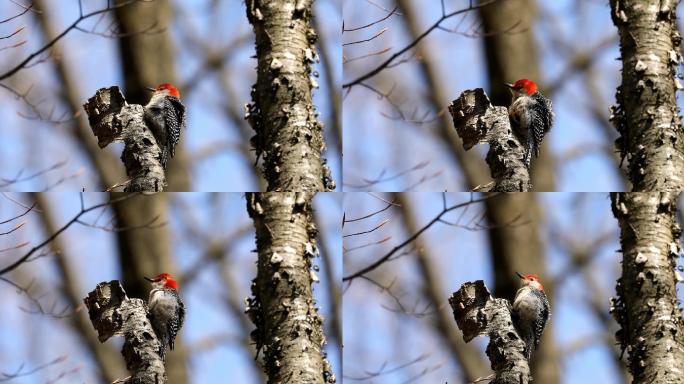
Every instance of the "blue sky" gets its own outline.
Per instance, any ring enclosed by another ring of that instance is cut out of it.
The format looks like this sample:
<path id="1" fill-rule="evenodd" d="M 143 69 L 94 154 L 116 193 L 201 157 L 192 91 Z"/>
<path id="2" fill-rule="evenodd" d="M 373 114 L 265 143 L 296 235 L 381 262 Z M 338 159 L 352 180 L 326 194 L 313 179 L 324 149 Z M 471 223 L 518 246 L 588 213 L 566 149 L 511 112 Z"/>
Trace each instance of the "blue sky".
<path id="1" fill-rule="evenodd" d="M 242 141 L 238 128 L 226 118 L 222 108 L 225 103 L 233 106 L 242 114 L 244 104 L 250 100 L 250 89 L 256 77 L 253 41 L 251 37 L 228 58 L 224 73 L 235 92 L 235 100 L 223 100 L 220 84 L 221 75 L 214 73 L 201 77 L 191 93 L 183 94 L 189 117 L 188 128 L 183 134 L 181 141 L 192 157 L 198 158 L 191 170 L 191 190 L 196 191 L 242 191 L 259 190 L 251 173 L 252 164 L 246 161 L 238 148 Z M 70 137 L 70 126 L 26 119 L 18 114 L 27 114 L 27 106 L 6 91 L 0 89 L 0 116 L 2 120 L 3 139 L 0 143 L 0 162 L 6 165 L 0 175 L 3 179 L 29 175 L 64 161 L 63 166 L 40 177 L 11 186 L 10 190 L 23 191 L 44 190 L 63 178 L 67 179 L 51 189 L 58 191 L 95 190 L 97 177 L 78 145 Z M 244 0 L 229 0 L 220 2 L 216 13 L 209 12 L 210 0 L 173 1 L 179 12 L 170 29 L 177 53 L 175 65 L 179 84 L 185 84 L 197 71 L 204 53 L 186 36 L 192 33 L 218 51 L 238 37 L 253 34 L 245 15 Z M 62 53 L 61 57 L 78 77 L 78 93 L 84 102 L 99 88 L 123 83 L 116 40 L 73 30 L 57 44 Z M 7 83 L 22 92 L 33 86 L 30 98 L 47 114 L 54 109 L 54 119 L 60 119 L 65 108 L 59 103 L 59 87 L 50 61 L 22 71 Z M 330 47 L 335 79 L 339 83 L 341 76 L 341 50 L 340 45 L 341 13 L 338 0 L 316 1 L 315 11 L 323 30 L 319 32 L 326 38 Z M 20 37 L 29 41 L 24 45 L 0 56 L 0 72 L 11 67 L 43 44 L 35 19 L 27 15 L 0 26 L 0 34 L 4 35 L 21 26 L 27 27 Z M 56 31 L 61 31 L 78 17 L 78 0 L 47 0 Z M 330 106 L 326 95 L 323 64 L 315 64 L 315 70 L 321 73 L 320 89 L 314 91 L 314 102 L 326 127 L 325 134 L 330 136 Z M 330 144 L 326 156 L 336 181 L 341 177 L 340 156 Z M 18 7 L 10 2 L 3 2 L 0 6 L 0 15 L 13 15 Z M 101 9 L 107 2 L 103 0 L 85 2 L 85 12 Z M 99 25 L 98 32 L 105 32 L 111 20 L 108 15 Z M 200 155 L 217 144 L 224 148 L 209 156 Z M 83 28 L 93 28 L 97 19 L 83 21 Z M 123 145 L 118 144 L 108 149 L 119 155 Z"/>
<path id="2" fill-rule="evenodd" d="M 32 308 L 30 303 L 12 287 L 0 281 L 0 298 L 6 311 L 0 318 L 0 372 L 14 372 L 23 364 L 27 370 L 66 354 L 66 361 L 33 375 L 11 382 L 21 384 L 44 383 L 60 373 L 78 367 L 77 371 L 60 382 L 95 382 L 93 362 L 85 349 L 81 348 L 65 320 L 23 312 L 20 308 Z M 189 311 L 181 335 L 186 346 L 191 347 L 223 335 L 228 339 L 208 348 L 199 348 L 192 354 L 188 367 L 192 383 L 219 383 L 229 377 L 240 383 L 258 383 L 253 370 L 253 357 L 245 352 L 240 343 L 241 329 L 223 303 L 224 288 L 219 279 L 219 266 L 211 263 L 203 268 L 196 279 L 180 289 Z M 230 275 L 240 298 L 248 297 L 251 280 L 255 275 L 254 233 L 247 213 L 243 194 L 235 193 L 227 194 L 179 193 L 171 195 L 172 209 L 167 220 L 172 239 L 171 249 L 179 271 L 184 272 L 197 263 L 204 245 L 191 235 L 190 229 L 206 234 L 209 239 L 220 240 L 246 226 L 249 230 L 228 251 Z M 114 233 L 95 228 L 75 225 L 61 235 L 78 273 L 83 297 L 99 282 L 120 278 Z M 315 199 L 315 209 L 319 214 L 322 231 L 325 235 L 337 282 L 341 279 L 341 239 L 339 227 L 341 220 L 341 194 L 319 194 Z M 48 307 L 55 301 L 60 310 L 64 304 L 53 292 L 60 284 L 52 258 L 45 257 L 24 265 L 11 278 L 27 282 L 34 277 L 41 287 L 34 290 L 35 297 L 42 295 L 41 302 Z M 34 244 L 46 236 L 41 230 L 37 212 L 25 216 L 26 227 L 10 235 L 0 237 L 0 250 L 26 240 Z M 79 199 L 76 193 L 51 193 L 49 198 L 55 208 L 60 226 L 79 210 Z M 330 303 L 325 293 L 329 283 L 320 271 L 321 283 L 314 285 L 314 294 L 323 318 L 330 319 Z M 23 211 L 21 207 L 0 195 L 0 218 L 5 219 Z M 328 346 L 329 358 L 337 376 L 341 376 L 339 345 L 331 342 Z M 0 265 L 5 265 L 19 256 L 20 252 L 2 252 Z M 86 206 L 103 200 L 105 194 L 85 194 Z M 24 194 L 6 194 L 12 198 L 24 202 L 31 201 Z M 85 221 L 91 223 L 98 219 L 99 211 L 83 217 Z M 111 213 L 105 213 L 99 220 L 100 225 L 105 225 Z M 115 338 L 108 341 L 119 348 L 122 339 Z M 3 232 L 15 226 L 16 222 L 2 226 Z M 323 269 L 323 258 L 314 261 Z M 60 346 L 51 349 L 44 346 Z"/>

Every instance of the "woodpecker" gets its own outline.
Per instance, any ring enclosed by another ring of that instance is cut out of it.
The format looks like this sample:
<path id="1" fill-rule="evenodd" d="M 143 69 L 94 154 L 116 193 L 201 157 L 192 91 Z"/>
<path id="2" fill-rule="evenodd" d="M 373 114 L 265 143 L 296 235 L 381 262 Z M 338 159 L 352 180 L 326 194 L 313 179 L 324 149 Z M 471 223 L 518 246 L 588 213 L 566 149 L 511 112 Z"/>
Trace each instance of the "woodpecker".
<path id="1" fill-rule="evenodd" d="M 150 292 L 148 301 L 149 317 L 155 332 L 161 344 L 160 357 L 164 359 L 167 345 L 172 351 L 174 348 L 174 342 L 175 338 L 183 324 L 185 313 L 184 305 L 178 293 L 178 283 L 167 273 L 162 273 L 153 278 L 144 277 L 145 279 L 152 283 L 153 288 Z"/>
<path id="2" fill-rule="evenodd" d="M 522 287 L 517 292 L 513 304 L 513 310 L 512 315 L 515 326 L 520 336 L 526 344 L 525 351 L 525 356 L 529 360 L 532 350 L 537 348 L 540 342 L 543 330 L 550 316 L 550 306 L 546 295 L 537 275 L 530 274 L 522 275 L 516 272 L 522 283 Z"/>
<path id="3" fill-rule="evenodd" d="M 161 156 L 160 161 L 164 169 L 166 169 L 167 159 L 175 155 L 175 147 L 179 140 L 182 129 L 186 127 L 186 120 L 185 107 L 180 100 L 180 94 L 176 87 L 168 83 L 162 83 L 155 88 L 147 87 L 147 89 L 154 92 L 145 108 L 144 118 L 148 126 L 152 131 L 161 150 Z"/>
<path id="4" fill-rule="evenodd" d="M 524 162 L 528 169 L 530 167 L 532 156 L 538 157 L 542 141 L 545 135 L 552 128 L 554 117 L 551 100 L 544 97 L 537 89 L 537 85 L 533 81 L 526 79 L 521 79 L 512 84 L 505 84 L 510 89 L 513 94 L 513 101 L 509 109 L 509 117 L 514 131 L 523 141 L 525 148 L 525 153 Z"/>

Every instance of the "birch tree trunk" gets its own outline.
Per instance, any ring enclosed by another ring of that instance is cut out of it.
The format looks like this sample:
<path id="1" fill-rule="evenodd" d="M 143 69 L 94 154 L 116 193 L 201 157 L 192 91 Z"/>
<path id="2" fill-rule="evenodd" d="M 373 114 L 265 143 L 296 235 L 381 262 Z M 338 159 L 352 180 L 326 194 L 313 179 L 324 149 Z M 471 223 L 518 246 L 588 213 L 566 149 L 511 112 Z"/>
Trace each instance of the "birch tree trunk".
<path id="1" fill-rule="evenodd" d="M 258 60 L 257 81 L 252 90 L 252 102 L 247 107 L 247 119 L 256 133 L 252 140 L 258 156 L 263 157 L 265 178 L 269 181 L 267 191 L 320 191 L 333 190 L 335 186 L 330 170 L 322 156 L 325 144 L 322 132 L 323 127 L 312 101 L 312 89 L 318 87 L 311 65 L 318 60 L 315 44 L 317 36 L 311 24 L 313 0 L 246 0 L 247 16 L 254 29 L 256 40 L 256 55 Z"/>
<path id="2" fill-rule="evenodd" d="M 323 351 L 325 340 L 322 317 L 318 313 L 311 285 L 319 279 L 312 268 L 312 259 L 319 254 L 316 243 L 317 229 L 313 221 L 312 204 L 314 193 L 282 193 L 247 193 L 247 211 L 255 223 L 258 258 L 258 273 L 252 284 L 252 296 L 247 303 L 247 313 L 257 327 L 252 336 L 257 345 L 257 351 L 262 350 L 264 354 L 264 369 L 268 377 L 268 383 L 335 383 L 335 377 Z"/>
<path id="3" fill-rule="evenodd" d="M 635 383 L 682 383 L 684 375 L 684 323 L 676 293 L 677 273 L 675 269 L 680 250 L 680 240 L 681 230 L 676 220 L 677 193 L 615 193 L 611 195 L 613 212 L 621 228 L 622 274 L 617 283 L 617 297 L 611 300 L 611 311 L 621 327 L 616 336 L 623 349 L 628 351 L 629 366 Z"/>
<path id="4" fill-rule="evenodd" d="M 622 63 L 622 83 L 616 91 L 616 105 L 611 108 L 611 119 L 621 136 L 617 141 L 618 148 L 628 161 L 629 177 L 635 192 L 661 191 L 681 191 L 684 187 L 684 136 L 675 93 L 683 87 L 676 77 L 678 67 L 682 61 L 680 51 L 681 37 L 676 25 L 676 10 L 679 0 L 611 0 L 611 14 L 620 36 L 620 47 Z"/>

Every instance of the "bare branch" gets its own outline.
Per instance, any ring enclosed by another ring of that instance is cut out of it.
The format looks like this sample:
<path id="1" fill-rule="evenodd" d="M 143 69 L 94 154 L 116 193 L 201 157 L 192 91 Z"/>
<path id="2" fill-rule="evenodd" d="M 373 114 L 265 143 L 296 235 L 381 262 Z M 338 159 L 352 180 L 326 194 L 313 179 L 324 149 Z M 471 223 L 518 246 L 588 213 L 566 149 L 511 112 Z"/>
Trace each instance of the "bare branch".
<path id="1" fill-rule="evenodd" d="M 82 207 L 81 211 L 58 230 L 49 236 L 43 241 L 30 250 L 13 263 L 4 268 L 0 269 L 0 276 L 1 276 L 15 269 L 23 263 L 24 263 L 33 255 L 49 243 L 76 222 L 85 214 L 91 211 L 114 204 L 135 196 L 135 194 L 128 194 L 114 199 L 112 199 L 104 203 L 97 204 L 87 208 Z"/>
<path id="2" fill-rule="evenodd" d="M 466 202 L 454 205 L 443 209 L 439 214 L 414 234 L 385 254 L 369 265 L 347 276 L 343 277 L 343 281 L 350 281 L 365 274 L 374 270 L 392 258 L 399 251 L 411 243 L 434 224 L 439 222 L 444 215 L 451 211 L 484 201 L 492 197 L 496 196 L 496 194 L 491 194 L 478 199 L 472 199 Z"/>
<path id="3" fill-rule="evenodd" d="M 71 31 L 77 28 L 78 25 L 83 21 L 91 17 L 105 13 L 128 5 L 139 0 L 131 0 L 120 2 L 115 5 L 108 4 L 106 8 L 83 15 L 83 14 L 68 27 L 58 35 L 56 36 L 37 51 L 31 54 L 25 59 L 13 68 L 0 75 L 0 80 L 6 79 L 17 73 L 22 69 L 27 67 L 31 60 L 39 56 L 50 48 L 62 38 Z"/>
<path id="4" fill-rule="evenodd" d="M 362 82 L 376 75 L 389 66 L 399 57 L 414 47 L 434 30 L 439 28 L 442 22 L 454 16 L 468 12 L 488 5 L 494 3 L 499 0 L 491 0 L 478 3 L 477 6 L 471 3 L 469 7 L 443 15 L 436 22 L 420 35 L 405 47 L 395 53 L 385 61 L 367 73 L 343 85 L 342 88 L 349 88 Z"/>
<path id="5" fill-rule="evenodd" d="M 16 15 L 15 15 L 3 20 L 0 20 L 0 24 L 5 23 L 21 16 L 28 12 L 33 6 L 33 4 L 32 4 L 27 7 L 24 7 L 24 11 Z M 21 29 L 23 29 L 22 27 Z"/>

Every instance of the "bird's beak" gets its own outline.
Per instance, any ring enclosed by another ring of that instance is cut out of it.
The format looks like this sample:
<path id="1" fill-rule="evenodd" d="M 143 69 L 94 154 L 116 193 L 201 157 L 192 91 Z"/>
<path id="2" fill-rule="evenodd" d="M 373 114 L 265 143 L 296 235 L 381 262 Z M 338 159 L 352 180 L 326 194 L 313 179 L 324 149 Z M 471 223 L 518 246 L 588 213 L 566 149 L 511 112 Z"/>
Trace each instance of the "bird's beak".
<path id="1" fill-rule="evenodd" d="M 515 272 L 517 276 L 521 279 L 524 279 L 524 276 L 517 272 Z"/>
<path id="2" fill-rule="evenodd" d="M 146 89 L 153 92 L 157 90 L 153 87 L 145 87 Z"/>
<path id="3" fill-rule="evenodd" d="M 144 277 L 146 280 L 150 282 L 154 282 L 154 279 L 148 278 L 149 277 Z"/>
<path id="4" fill-rule="evenodd" d="M 502 83 L 506 86 L 511 89 L 514 89 L 515 88 L 513 84 L 509 83 Z"/>

